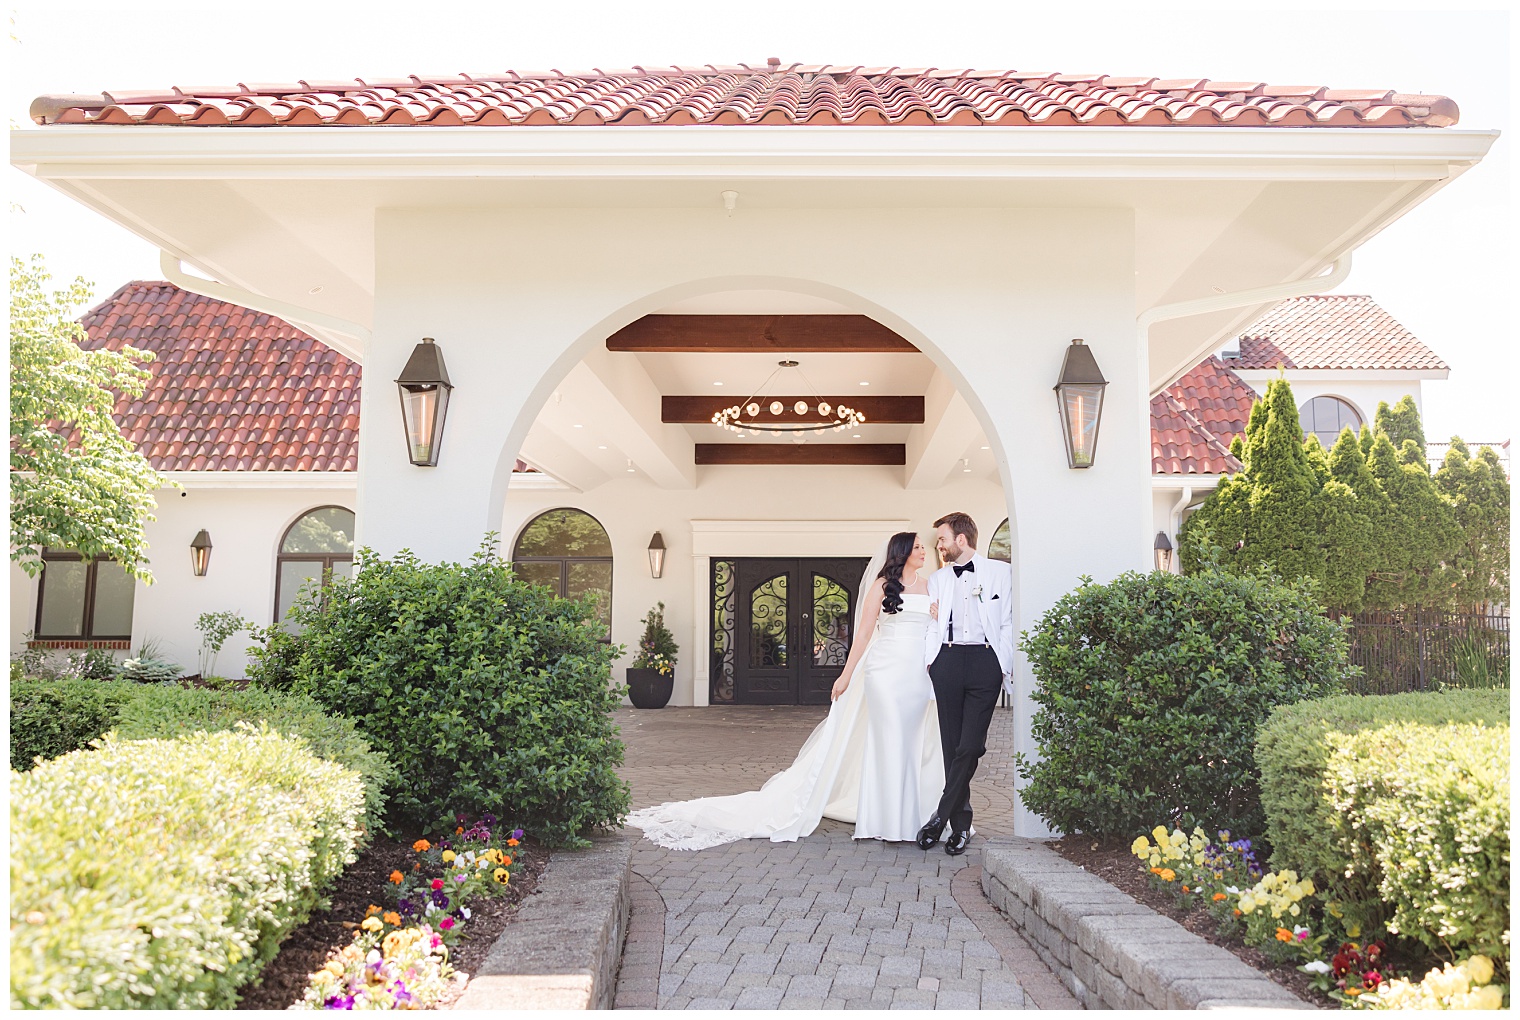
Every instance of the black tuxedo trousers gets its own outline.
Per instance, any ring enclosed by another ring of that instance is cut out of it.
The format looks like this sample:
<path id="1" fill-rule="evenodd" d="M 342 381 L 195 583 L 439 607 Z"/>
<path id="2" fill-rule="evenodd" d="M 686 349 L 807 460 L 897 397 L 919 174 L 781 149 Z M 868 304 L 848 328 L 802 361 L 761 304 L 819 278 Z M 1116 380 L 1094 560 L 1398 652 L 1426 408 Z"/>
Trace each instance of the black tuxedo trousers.
<path id="1" fill-rule="evenodd" d="M 945 644 L 928 669 L 935 695 L 946 777 L 944 791 L 936 813 L 958 832 L 970 830 L 972 818 L 969 791 L 971 780 L 986 749 L 986 738 L 1002 686 L 1002 670 L 995 651 L 989 645 L 961 645 Z"/>

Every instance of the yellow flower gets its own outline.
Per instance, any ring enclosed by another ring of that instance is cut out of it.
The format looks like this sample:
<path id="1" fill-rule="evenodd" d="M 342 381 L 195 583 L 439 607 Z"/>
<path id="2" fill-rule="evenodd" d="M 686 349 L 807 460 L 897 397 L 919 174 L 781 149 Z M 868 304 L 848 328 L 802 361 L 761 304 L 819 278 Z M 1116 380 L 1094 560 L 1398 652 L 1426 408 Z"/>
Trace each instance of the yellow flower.
<path id="1" fill-rule="evenodd" d="M 1151 834 L 1158 844 L 1165 844 L 1169 838 L 1167 831 L 1164 827 L 1159 825 L 1153 829 Z"/>
<path id="2" fill-rule="evenodd" d="M 1141 836 L 1135 839 L 1131 846 L 1131 851 L 1135 856 L 1143 858 L 1149 855 L 1150 844 L 1148 838 Z"/>
<path id="3" fill-rule="evenodd" d="M 380 919 L 374 916 L 367 916 L 360 926 L 363 930 L 370 931 L 378 931 L 382 929 L 383 925 Z"/>
<path id="4" fill-rule="evenodd" d="M 1466 1008 L 1470 1009 L 1493 1010 L 1499 1010 L 1502 1006 L 1503 996 L 1498 987 L 1491 985 L 1486 985 L 1473 990 L 1466 995 Z"/>
<path id="5" fill-rule="evenodd" d="M 1175 878 L 1175 872 L 1169 868 L 1165 868 L 1160 870 L 1160 877 L 1167 882 L 1172 882 Z"/>
<path id="6" fill-rule="evenodd" d="M 444 850 L 441 856 L 442 863 L 449 863 L 456 859 L 456 854 L 451 850 Z"/>
<path id="7" fill-rule="evenodd" d="M 1248 914 L 1254 911 L 1257 905 L 1255 898 L 1249 892 L 1242 895 L 1239 901 L 1239 910 L 1243 913 Z"/>
<path id="8" fill-rule="evenodd" d="M 343 964 L 336 960 L 328 960 L 325 965 L 325 970 L 329 973 L 336 977 L 340 977 L 345 973 L 345 968 Z"/>
<path id="9" fill-rule="evenodd" d="M 495 881 L 500 884 L 507 884 L 510 879 L 510 875 L 506 868 L 498 867 L 493 872 L 492 876 Z"/>
<path id="10" fill-rule="evenodd" d="M 1466 970 L 1475 985 L 1487 985 L 1492 979 L 1494 972 L 1493 962 L 1486 956 L 1482 955 L 1474 955 L 1464 962 L 1463 966 Z"/>

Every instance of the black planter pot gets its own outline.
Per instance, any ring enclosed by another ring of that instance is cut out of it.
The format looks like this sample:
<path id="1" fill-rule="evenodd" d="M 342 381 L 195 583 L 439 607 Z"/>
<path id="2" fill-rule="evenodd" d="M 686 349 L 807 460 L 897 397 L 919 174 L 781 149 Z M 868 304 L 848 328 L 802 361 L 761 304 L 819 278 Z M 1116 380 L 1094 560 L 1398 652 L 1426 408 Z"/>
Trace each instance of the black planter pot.
<path id="1" fill-rule="evenodd" d="M 629 689 L 629 697 L 635 707 L 643 709 L 661 709 L 668 703 L 673 691 L 673 675 L 662 676 L 657 670 L 650 668 L 631 668 L 626 669 L 626 678 Z"/>

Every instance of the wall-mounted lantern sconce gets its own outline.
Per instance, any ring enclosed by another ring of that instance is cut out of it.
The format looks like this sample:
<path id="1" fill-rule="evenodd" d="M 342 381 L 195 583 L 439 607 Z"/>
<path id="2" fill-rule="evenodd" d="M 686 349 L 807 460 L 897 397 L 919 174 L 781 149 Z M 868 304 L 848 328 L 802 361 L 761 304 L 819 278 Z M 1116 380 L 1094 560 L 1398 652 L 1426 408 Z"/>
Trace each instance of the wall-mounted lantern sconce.
<path id="1" fill-rule="evenodd" d="M 1094 458 L 1106 381 L 1103 377 L 1092 353 L 1082 339 L 1073 339 L 1066 352 L 1059 380 L 1055 387 L 1065 440 L 1069 468 L 1091 468 Z"/>
<path id="2" fill-rule="evenodd" d="M 1164 531 L 1157 533 L 1154 545 L 1154 558 L 1156 571 L 1170 572 L 1173 558 L 1173 545 Z"/>
<path id="3" fill-rule="evenodd" d="M 658 579 L 662 577 L 666 548 L 661 533 L 655 532 L 648 547 L 649 563 L 652 577 Z"/>
<path id="4" fill-rule="evenodd" d="M 194 576 L 203 577 L 207 574 L 212 546 L 207 530 L 201 529 L 192 541 L 191 548 L 192 569 Z"/>
<path id="5" fill-rule="evenodd" d="M 449 379 L 441 352 L 432 337 L 425 337 L 414 349 L 400 376 L 396 381 L 400 394 L 410 462 L 419 466 L 436 466 L 452 384 Z"/>

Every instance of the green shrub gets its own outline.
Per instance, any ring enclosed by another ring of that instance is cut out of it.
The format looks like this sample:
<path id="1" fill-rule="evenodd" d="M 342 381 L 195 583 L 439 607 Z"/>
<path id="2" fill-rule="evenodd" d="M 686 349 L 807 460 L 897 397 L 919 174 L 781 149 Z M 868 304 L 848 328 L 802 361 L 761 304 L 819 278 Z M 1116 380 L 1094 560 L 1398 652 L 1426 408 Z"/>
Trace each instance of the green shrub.
<path id="1" fill-rule="evenodd" d="M 1189 575 L 1127 573 L 1102 586 L 1087 579 L 1057 602 L 1021 641 L 1039 683 L 1031 697 L 1039 707 L 1031 721 L 1041 760 L 1018 756 L 1023 802 L 1062 831 L 1128 836 L 1164 821 L 1184 828 L 1230 829 L 1240 836 L 1260 834 L 1264 826 L 1253 751 L 1257 728 L 1273 706 L 1339 690 L 1350 672 L 1343 629 L 1325 618 L 1306 583 L 1208 571 Z"/>
<path id="2" fill-rule="evenodd" d="M 396 765 L 401 776 L 390 802 L 391 824 L 429 828 L 460 813 L 489 812 L 516 822 L 552 844 L 579 845 L 588 829 L 618 824 L 628 805 L 628 789 L 615 772 L 624 755 L 611 715 L 624 689 L 611 683 L 610 666 L 620 651 L 605 644 L 592 599 L 567 600 L 513 578 L 509 566 L 490 551 L 490 540 L 468 564 L 425 565 L 407 550 L 388 560 L 361 550 L 353 579 L 334 577 L 324 599 L 300 599 L 287 618 L 301 630 L 297 655 L 278 657 L 294 688 L 349 716 Z M 255 657 L 253 679 L 267 684 L 269 657 Z"/>
<path id="3" fill-rule="evenodd" d="M 249 664 L 246 671 L 250 680 L 257 685 L 269 690 L 290 691 L 296 683 L 296 667 L 304 647 L 300 636 L 279 623 L 251 630 L 250 634 L 253 640 L 248 649 Z"/>
<path id="4" fill-rule="evenodd" d="M 31 769 L 35 758 L 51 759 L 82 748 L 111 728 L 123 705 L 141 689 L 133 685 L 88 679 L 44 680 L 13 680 L 10 689 L 10 749 L 11 769 L 24 772 Z"/>
<path id="5" fill-rule="evenodd" d="M 385 754 L 374 750 L 352 721 L 331 711 L 310 697 L 252 689 L 233 691 L 170 687 L 145 687 L 123 704 L 114 726 L 120 739 L 172 738 L 197 731 L 215 732 L 233 729 L 239 722 L 265 723 L 283 735 L 302 737 L 313 754 L 359 773 L 365 788 L 364 828 L 371 831 L 381 828 L 387 788 L 393 786 L 398 773 Z"/>
<path id="6" fill-rule="evenodd" d="M 1442 931 L 1440 922 L 1427 929 L 1426 922 L 1451 914 L 1460 932 L 1440 938 L 1459 938 L 1475 952 L 1494 932 L 1482 916 L 1472 917 L 1467 893 L 1508 887 L 1508 691 L 1408 692 L 1389 696 L 1340 696 L 1278 708 L 1261 730 L 1256 744 L 1274 868 L 1292 867 L 1312 879 L 1352 933 L 1379 932 L 1391 923 L 1405 935 L 1425 941 L 1423 933 Z M 1403 824 L 1409 832 L 1391 831 Z"/>
<path id="7" fill-rule="evenodd" d="M 145 657 L 127 659 L 122 662 L 117 674 L 118 679 L 138 683 L 165 683 L 179 678 L 183 672 L 181 665 L 164 660 Z"/>
<path id="8" fill-rule="evenodd" d="M 101 741 L 96 749 L 72 753 L 11 778 L 11 1003 L 13 1008 L 226 1008 L 274 955 L 282 938 L 309 915 L 324 889 L 356 855 L 364 794 L 357 774 L 314 756 L 296 739 L 249 728 L 237 733 L 194 734 L 170 741 Z"/>

